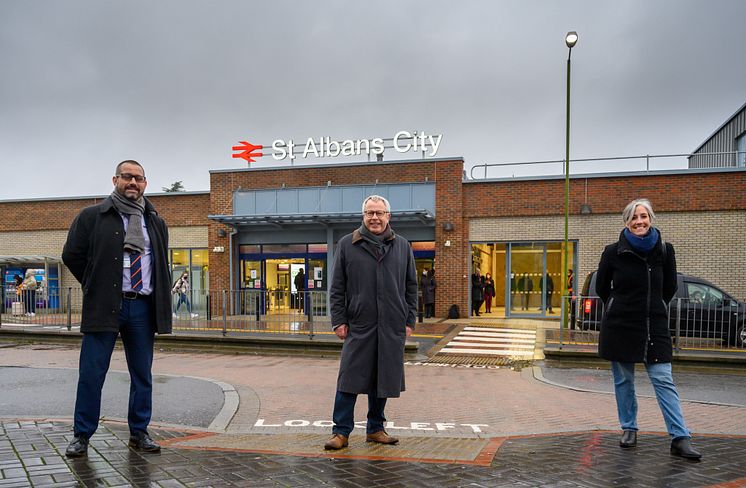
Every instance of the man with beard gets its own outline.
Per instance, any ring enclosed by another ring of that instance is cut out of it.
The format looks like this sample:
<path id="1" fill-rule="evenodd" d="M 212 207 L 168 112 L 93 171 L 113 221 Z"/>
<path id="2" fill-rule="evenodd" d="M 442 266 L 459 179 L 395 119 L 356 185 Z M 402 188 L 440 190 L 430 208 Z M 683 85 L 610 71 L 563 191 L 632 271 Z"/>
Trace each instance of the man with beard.
<path id="1" fill-rule="evenodd" d="M 98 427 L 102 389 L 117 336 L 121 335 L 131 380 L 128 416 L 130 435 L 129 446 L 139 451 L 160 452 L 160 446 L 152 440 L 147 431 L 152 412 L 152 364 L 155 333 L 170 333 L 172 324 L 168 262 L 168 228 L 149 201 L 143 196 L 147 183 L 143 167 L 137 161 L 127 160 L 117 165 L 113 179 L 114 191 L 101 203 L 82 210 L 71 225 L 62 255 L 63 261 L 81 285 L 83 293 L 81 329 L 83 336 L 79 362 L 79 375 L 74 416 L 74 438 L 66 450 L 67 457 L 86 457 L 89 440 Z"/>
<path id="2" fill-rule="evenodd" d="M 418 287 L 413 253 L 408 242 L 390 228 L 390 203 L 384 198 L 373 194 L 363 201 L 363 223 L 360 228 L 342 238 L 337 247 L 330 293 L 332 324 L 335 334 L 344 341 L 334 404 L 332 437 L 325 445 L 326 450 L 338 450 L 347 446 L 349 436 L 354 427 L 354 408 L 358 394 L 368 394 L 367 436 L 365 441 L 383 444 L 396 444 L 398 439 L 387 434 L 384 429 L 385 423 L 384 409 L 388 398 L 399 397 L 404 388 L 404 348 L 406 339 L 414 330 Z"/>

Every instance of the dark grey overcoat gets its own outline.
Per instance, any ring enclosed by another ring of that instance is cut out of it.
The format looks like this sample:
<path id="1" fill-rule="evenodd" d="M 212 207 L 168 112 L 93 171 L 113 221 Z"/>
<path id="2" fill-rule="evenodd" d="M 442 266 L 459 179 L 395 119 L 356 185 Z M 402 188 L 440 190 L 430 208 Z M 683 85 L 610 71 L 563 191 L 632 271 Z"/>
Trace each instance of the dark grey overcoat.
<path id="1" fill-rule="evenodd" d="M 380 398 L 398 397 L 405 388 L 404 373 L 404 347 L 406 339 L 406 325 L 414 329 L 418 290 L 415 263 L 410 245 L 404 238 L 394 235 L 389 239 L 389 248 L 380 261 L 369 249 L 358 230 L 340 239 L 337 247 L 330 290 L 330 302 L 333 328 L 346 323 L 349 327 L 349 332 L 343 346 L 337 385 L 338 391 L 360 394 L 374 393 Z"/>

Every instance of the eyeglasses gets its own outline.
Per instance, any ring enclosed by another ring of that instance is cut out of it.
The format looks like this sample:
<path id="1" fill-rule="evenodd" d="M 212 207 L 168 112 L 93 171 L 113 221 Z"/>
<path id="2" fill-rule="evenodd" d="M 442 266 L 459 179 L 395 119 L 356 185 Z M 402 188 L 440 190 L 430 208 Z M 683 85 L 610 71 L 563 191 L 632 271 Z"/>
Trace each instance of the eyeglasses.
<path id="1" fill-rule="evenodd" d="M 134 179 L 137 183 L 142 183 L 146 181 L 146 177 L 141 175 L 136 175 L 128 173 L 122 173 L 116 176 L 126 181 L 130 181 Z"/>
<path id="2" fill-rule="evenodd" d="M 364 213 L 365 217 L 369 218 L 373 218 L 374 216 L 380 218 L 384 216 L 390 212 L 384 211 L 364 211 Z"/>

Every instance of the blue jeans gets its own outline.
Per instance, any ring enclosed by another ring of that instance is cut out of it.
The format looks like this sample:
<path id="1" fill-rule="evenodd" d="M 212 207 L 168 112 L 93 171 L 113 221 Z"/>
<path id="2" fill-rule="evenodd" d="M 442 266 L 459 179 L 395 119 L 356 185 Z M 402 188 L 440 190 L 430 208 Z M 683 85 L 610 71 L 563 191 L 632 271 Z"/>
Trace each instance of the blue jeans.
<path id="1" fill-rule="evenodd" d="M 335 434 L 340 434 L 348 437 L 354 428 L 354 409 L 358 394 L 337 391 L 334 405 L 333 416 L 334 426 L 332 432 Z M 368 410 L 366 432 L 370 434 L 384 430 L 384 424 L 386 420 L 384 414 L 384 410 L 387 398 L 378 398 L 373 394 L 368 394 Z"/>
<path id="2" fill-rule="evenodd" d="M 188 297 L 186 293 L 180 293 L 179 296 L 176 306 L 175 310 L 177 313 L 182 303 L 185 303 L 187 308 L 188 313 L 192 314 L 191 313 L 191 305 Z"/>
<path id="3" fill-rule="evenodd" d="M 135 300 L 123 299 L 119 317 L 119 332 L 93 332 L 84 334 L 80 353 L 79 372 L 74 418 L 74 435 L 90 438 L 97 430 L 100 413 L 102 390 L 117 337 L 121 334 L 131 382 L 129 395 L 128 418 L 130 434 L 146 433 L 152 415 L 152 379 L 151 368 L 153 359 L 154 329 L 150 322 L 152 304 L 149 299 L 139 299 Z"/>
<path id="4" fill-rule="evenodd" d="M 691 434 L 686 427 L 678 394 L 672 378 L 671 363 L 645 364 L 645 366 L 651 382 L 669 434 L 673 438 L 690 438 Z M 638 430 L 637 421 L 637 413 L 638 407 L 634 384 L 635 364 L 611 361 L 611 367 L 614 379 L 615 393 L 619 418 L 622 430 Z"/>

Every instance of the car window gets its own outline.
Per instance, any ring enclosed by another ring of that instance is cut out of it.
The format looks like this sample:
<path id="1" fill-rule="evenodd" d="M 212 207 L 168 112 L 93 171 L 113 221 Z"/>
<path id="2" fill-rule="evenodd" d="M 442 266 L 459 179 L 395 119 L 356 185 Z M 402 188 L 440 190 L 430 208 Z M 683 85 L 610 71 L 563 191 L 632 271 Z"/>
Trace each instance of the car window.
<path id="1" fill-rule="evenodd" d="M 687 292 L 690 303 L 702 305 L 708 307 L 721 307 L 723 304 L 723 292 L 716 288 L 700 283 L 686 282 Z"/>

